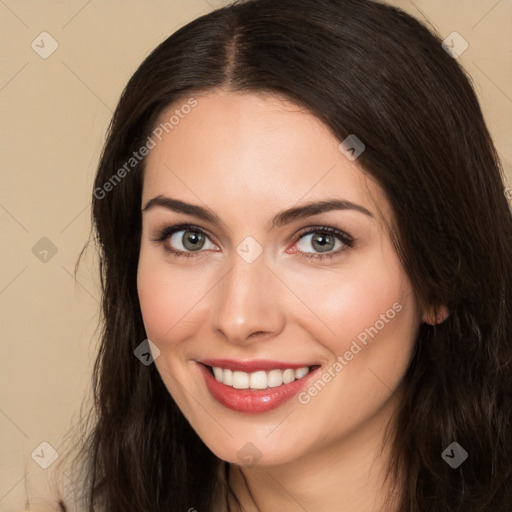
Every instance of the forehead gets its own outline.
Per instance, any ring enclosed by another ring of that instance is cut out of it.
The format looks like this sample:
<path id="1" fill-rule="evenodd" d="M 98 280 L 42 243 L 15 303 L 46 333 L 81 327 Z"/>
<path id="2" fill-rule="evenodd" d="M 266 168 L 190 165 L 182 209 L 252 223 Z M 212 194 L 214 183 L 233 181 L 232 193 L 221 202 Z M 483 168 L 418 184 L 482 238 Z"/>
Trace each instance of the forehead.
<path id="1" fill-rule="evenodd" d="M 194 103 L 186 97 L 178 101 L 161 115 L 158 123 L 160 138 L 152 136 L 156 144 L 147 156 L 144 179 L 143 202 L 157 195 L 166 195 L 204 202 L 214 209 L 229 205 L 247 209 L 250 203 L 264 209 L 286 207 L 296 203 L 336 196 L 365 206 L 375 212 L 375 200 L 381 209 L 386 210 L 385 199 L 378 186 L 363 173 L 357 162 L 348 160 L 339 149 L 339 141 L 324 123 L 303 108 L 282 97 L 269 94 L 245 94 L 217 91 L 194 96 Z M 184 104 L 195 104 L 193 108 L 184 108 Z"/>

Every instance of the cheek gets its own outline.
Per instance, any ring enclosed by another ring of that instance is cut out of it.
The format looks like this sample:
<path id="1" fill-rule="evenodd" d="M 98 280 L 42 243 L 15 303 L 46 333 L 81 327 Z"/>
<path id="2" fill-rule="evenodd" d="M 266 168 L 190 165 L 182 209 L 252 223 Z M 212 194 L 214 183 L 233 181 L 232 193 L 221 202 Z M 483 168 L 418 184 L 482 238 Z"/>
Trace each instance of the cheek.
<path id="1" fill-rule="evenodd" d="M 201 299 L 206 293 L 203 276 L 185 271 L 178 265 L 168 264 L 160 258 L 146 256 L 142 250 L 139 262 L 137 281 L 139 300 L 145 327 L 148 338 L 153 340 L 161 347 L 162 343 L 170 343 L 173 338 L 183 338 L 187 336 L 187 328 L 192 334 L 198 323 L 189 321 L 201 310 Z"/>
<path id="2" fill-rule="evenodd" d="M 387 344 L 387 349 L 390 353 L 396 347 L 408 346 L 413 342 L 419 321 L 411 286 L 398 260 L 391 252 L 387 254 L 379 250 L 346 269 L 324 272 L 323 275 L 317 272 L 314 280 L 309 276 L 304 276 L 300 286 L 302 289 L 301 293 L 307 300 L 316 316 L 297 316 L 297 322 L 314 335 L 317 341 L 326 347 L 331 354 L 339 355 L 351 349 L 354 340 L 362 347 L 370 346 L 370 341 L 387 339 L 393 342 Z M 315 286 L 310 285 L 315 281 Z"/>
<path id="3" fill-rule="evenodd" d="M 139 301 L 147 336 L 151 340 L 156 341 L 160 339 L 158 331 L 158 325 L 162 326 L 165 322 L 164 311 L 166 310 L 166 306 L 162 299 L 166 295 L 159 279 L 159 273 L 144 254 L 144 250 L 140 253 L 137 277 L 137 285 Z"/>

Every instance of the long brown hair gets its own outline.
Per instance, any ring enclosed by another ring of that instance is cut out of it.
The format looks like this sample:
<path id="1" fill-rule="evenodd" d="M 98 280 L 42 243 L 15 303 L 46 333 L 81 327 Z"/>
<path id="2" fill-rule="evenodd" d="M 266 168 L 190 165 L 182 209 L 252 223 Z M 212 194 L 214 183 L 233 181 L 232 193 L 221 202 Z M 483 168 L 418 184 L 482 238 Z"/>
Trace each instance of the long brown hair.
<path id="1" fill-rule="evenodd" d="M 146 337 L 137 295 L 136 279 L 141 229 L 141 196 L 144 159 L 131 166 L 120 181 L 112 177 L 147 140 L 163 111 L 180 100 L 217 87 L 248 94 L 271 90 L 312 111 L 341 141 L 353 133 L 367 146 L 357 161 L 383 189 L 397 220 L 392 232 L 396 250 L 422 304 L 448 307 L 449 319 L 435 327 L 422 323 L 410 365 L 404 377 L 405 394 L 390 441 L 394 449 L 389 469 L 396 477 L 403 466 L 405 478 L 400 484 L 400 512 L 473 512 L 482 511 L 505 512 L 512 502 L 512 310 L 512 217 L 504 192 L 501 166 L 470 80 L 457 61 L 442 48 L 440 38 L 402 10 L 370 0 L 253 0 L 236 3 L 195 19 L 165 40 L 143 62 L 125 88 L 114 115 L 95 179 L 92 207 L 94 238 L 99 247 L 102 294 L 101 345 L 94 371 L 94 408 L 90 427 L 78 458 L 86 481 L 84 496 L 89 511 L 128 512 L 183 510 L 211 511 L 218 496 L 230 492 L 222 463 L 198 438 L 166 389 L 154 365 L 142 366 L 133 351 Z M 454 470 L 440 455 L 455 440 L 469 453 L 466 461 Z"/>

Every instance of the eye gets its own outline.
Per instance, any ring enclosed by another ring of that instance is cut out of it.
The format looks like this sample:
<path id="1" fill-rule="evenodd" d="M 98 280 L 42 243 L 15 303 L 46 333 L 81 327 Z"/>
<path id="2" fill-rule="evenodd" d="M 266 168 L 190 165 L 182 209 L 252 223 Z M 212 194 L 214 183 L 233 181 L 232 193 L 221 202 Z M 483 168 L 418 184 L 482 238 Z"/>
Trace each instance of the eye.
<path id="1" fill-rule="evenodd" d="M 167 252 L 172 253 L 176 256 L 182 256 L 191 257 L 198 255 L 193 253 L 205 252 L 202 249 L 211 249 L 216 247 L 209 239 L 209 237 L 205 231 L 197 226 L 189 225 L 179 225 L 177 226 L 170 226 L 162 229 L 154 241 L 158 242 L 163 244 L 164 248 Z"/>
<path id="2" fill-rule="evenodd" d="M 328 258 L 335 256 L 353 246 L 353 238 L 346 233 L 338 229 L 324 226 L 311 228 L 301 234 L 295 245 L 298 249 L 298 253 L 305 257 L 320 259 L 327 257 Z M 308 250 L 312 248 L 313 252 Z"/>
<path id="3" fill-rule="evenodd" d="M 331 258 L 345 251 L 354 245 L 354 239 L 348 234 L 335 228 L 323 226 L 309 228 L 300 234 L 295 244 L 298 250 L 294 251 L 300 256 L 314 259 Z M 206 250 L 218 248 L 212 243 L 207 232 L 200 227 L 188 224 L 181 225 L 168 226 L 161 229 L 153 241 L 162 244 L 165 251 L 179 257 L 200 257 Z"/>

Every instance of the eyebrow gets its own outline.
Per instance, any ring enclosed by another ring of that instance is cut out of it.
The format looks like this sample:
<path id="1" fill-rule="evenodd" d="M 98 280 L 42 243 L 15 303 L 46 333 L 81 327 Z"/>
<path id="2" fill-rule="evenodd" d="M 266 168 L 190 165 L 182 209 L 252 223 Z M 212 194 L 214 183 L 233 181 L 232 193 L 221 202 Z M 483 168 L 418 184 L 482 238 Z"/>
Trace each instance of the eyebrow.
<path id="1" fill-rule="evenodd" d="M 290 208 L 279 213 L 271 220 L 270 229 L 280 227 L 299 219 L 334 210 L 354 210 L 372 218 L 374 217 L 370 211 L 362 206 L 343 199 L 328 199 L 319 201 L 307 203 L 303 205 Z M 179 213 L 190 214 L 214 224 L 224 225 L 224 223 L 216 213 L 207 208 L 165 196 L 159 195 L 149 200 L 142 209 L 142 213 L 158 207 L 164 208 Z"/>

